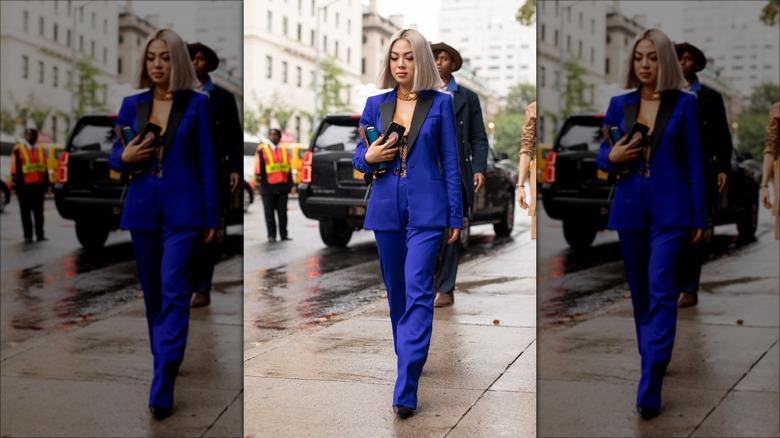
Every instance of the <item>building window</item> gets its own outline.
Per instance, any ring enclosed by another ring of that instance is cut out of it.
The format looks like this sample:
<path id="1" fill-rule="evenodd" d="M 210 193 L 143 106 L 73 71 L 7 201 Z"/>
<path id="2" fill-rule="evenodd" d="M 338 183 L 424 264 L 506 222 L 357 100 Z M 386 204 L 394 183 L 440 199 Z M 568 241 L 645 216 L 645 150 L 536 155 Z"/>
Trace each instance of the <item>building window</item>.
<path id="1" fill-rule="evenodd" d="M 119 35 L 118 38 L 118 42 L 120 45 L 124 43 L 123 42 L 124 40 L 122 35 Z"/>
<path id="2" fill-rule="evenodd" d="M 605 74 L 610 74 L 610 60 L 611 59 L 607 58 L 605 60 Z"/>
<path id="3" fill-rule="evenodd" d="M 335 15 L 335 27 L 338 28 L 340 23 L 340 14 L 337 12 Z"/>
<path id="4" fill-rule="evenodd" d="M 582 58 L 582 50 L 583 48 L 582 41 L 579 41 L 578 44 L 578 58 Z"/>
<path id="5" fill-rule="evenodd" d="M 327 23 L 328 13 L 328 9 L 326 6 L 323 10 L 322 16 L 324 24 L 325 23 Z"/>
<path id="6" fill-rule="evenodd" d="M 44 82 L 44 63 L 41 61 L 39 61 L 38 64 L 38 80 L 39 84 L 43 84 Z"/>
<path id="7" fill-rule="evenodd" d="M 44 19 L 43 17 L 39 17 L 39 34 L 40 36 L 44 36 Z"/>
<path id="8" fill-rule="evenodd" d="M 288 19 L 287 17 L 283 17 L 283 20 L 282 25 L 283 23 L 282 34 L 285 36 L 289 35 L 288 34 Z"/>
<path id="9" fill-rule="evenodd" d="M 556 29 L 554 32 L 554 45 L 555 47 L 559 47 L 559 31 Z"/>
<path id="10" fill-rule="evenodd" d="M 27 10 L 23 11 L 23 30 L 25 33 L 29 33 L 29 14 Z"/>
<path id="11" fill-rule="evenodd" d="M 266 24 L 266 28 L 267 32 L 271 33 L 272 31 L 272 12 L 270 11 L 267 12 Z"/>
<path id="12" fill-rule="evenodd" d="M 28 56 L 22 56 L 22 78 L 26 80 L 29 76 L 29 60 Z"/>
<path id="13" fill-rule="evenodd" d="M 347 22 L 347 33 L 350 34 L 351 34 L 351 27 L 352 23 L 351 19 L 348 19 Z"/>
<path id="14" fill-rule="evenodd" d="M 122 75 L 122 58 L 118 58 L 117 61 L 117 66 L 118 74 Z"/>
<path id="15" fill-rule="evenodd" d="M 107 49 L 105 46 L 103 49 L 103 64 L 106 65 L 107 65 Z"/>
<path id="16" fill-rule="evenodd" d="M 298 66 L 300 67 L 296 67 L 296 86 L 299 88 L 303 87 L 302 86 L 302 67 Z"/>
<path id="17" fill-rule="evenodd" d="M 271 56 L 266 56 L 266 78 L 271 80 L 272 76 L 272 60 Z"/>
<path id="18" fill-rule="evenodd" d="M 363 58 L 361 60 L 361 74 L 365 74 L 366 72 L 366 60 L 367 59 Z"/>
<path id="19" fill-rule="evenodd" d="M 301 136 L 300 132 L 301 126 L 301 117 L 296 115 L 295 120 L 295 140 L 299 142 L 301 141 Z"/>
<path id="20" fill-rule="evenodd" d="M 367 43 L 367 38 L 364 34 L 362 37 L 362 43 L 365 44 Z"/>
<path id="21" fill-rule="evenodd" d="M 310 33 L 310 44 L 313 48 L 315 45 L 315 32 L 313 29 Z"/>
<path id="22" fill-rule="evenodd" d="M 567 35 L 566 40 L 566 51 L 570 53 L 571 53 L 571 35 Z"/>
<path id="23" fill-rule="evenodd" d="M 351 64 L 351 49 L 349 46 L 347 49 L 347 64 Z"/>
<path id="24" fill-rule="evenodd" d="M 545 136 L 544 127 L 545 122 L 545 118 L 542 114 L 537 117 L 537 131 L 539 135 L 539 139 L 538 144 L 540 144 L 544 143 Z"/>
<path id="25" fill-rule="evenodd" d="M 91 41 L 90 46 L 90 57 L 94 59 L 95 57 L 95 41 Z"/>
<path id="26" fill-rule="evenodd" d="M 56 43 L 58 40 L 58 25 L 56 22 L 53 26 L 53 39 Z"/>
<path id="27" fill-rule="evenodd" d="M 591 19 L 591 34 L 594 34 L 595 32 L 595 19 Z"/>
<path id="28" fill-rule="evenodd" d="M 590 64 L 593 65 L 595 64 L 595 48 L 591 48 L 590 53 Z"/>
<path id="29" fill-rule="evenodd" d="M 107 28 L 108 26 L 107 19 L 104 19 L 103 22 L 103 31 L 104 35 L 107 35 Z"/>
<path id="30" fill-rule="evenodd" d="M 607 35 L 606 38 L 606 44 L 609 45 L 611 43 L 611 39 L 610 35 Z"/>
<path id="31" fill-rule="evenodd" d="M 323 52 L 327 53 L 327 46 L 328 48 L 327 40 L 327 36 L 323 36 L 323 44 L 322 48 Z"/>
<path id="32" fill-rule="evenodd" d="M 51 121 L 51 125 L 52 141 L 56 143 L 57 141 L 57 118 L 56 116 L 52 116 Z"/>
<path id="33" fill-rule="evenodd" d="M 53 66 L 52 70 L 53 84 L 52 82 L 53 87 L 58 87 L 58 68 L 57 66 Z"/>
<path id="34" fill-rule="evenodd" d="M 298 0 L 298 12 L 301 13 L 302 11 L 302 0 Z"/>
<path id="35" fill-rule="evenodd" d="M 71 30 L 67 30 L 66 33 L 66 43 L 68 47 L 71 47 L 72 42 L 71 41 Z"/>
<path id="36" fill-rule="evenodd" d="M 288 63 L 286 62 L 282 62 L 282 82 L 285 84 L 289 83 L 288 82 Z"/>
<path id="37" fill-rule="evenodd" d="M 316 4 L 316 0 L 312 0 L 311 3 L 311 16 L 313 17 L 315 16 Z"/>
<path id="38" fill-rule="evenodd" d="M 297 40 L 298 42 L 302 42 L 302 26 L 303 25 L 299 24 L 297 26 Z"/>
<path id="39" fill-rule="evenodd" d="M 543 43 L 545 40 L 546 27 L 544 23 L 543 25 L 542 23 L 540 33 L 540 38 Z"/>
<path id="40" fill-rule="evenodd" d="M 91 27 L 94 29 L 96 26 L 96 15 L 93 11 L 91 14 Z"/>
<path id="41" fill-rule="evenodd" d="M 334 54 L 337 59 L 339 56 L 339 41 L 335 41 L 335 52 Z"/>
<path id="42" fill-rule="evenodd" d="M 583 14 L 584 13 L 580 12 L 578 18 L 578 24 L 580 29 L 582 29 L 583 25 Z"/>
<path id="43" fill-rule="evenodd" d="M 540 88 L 541 87 L 545 87 L 546 85 L 546 69 L 544 66 L 540 66 L 539 71 L 539 77 L 538 79 Z"/>
<path id="44" fill-rule="evenodd" d="M 84 39 L 83 35 L 79 35 L 79 51 L 83 53 L 84 49 Z"/>

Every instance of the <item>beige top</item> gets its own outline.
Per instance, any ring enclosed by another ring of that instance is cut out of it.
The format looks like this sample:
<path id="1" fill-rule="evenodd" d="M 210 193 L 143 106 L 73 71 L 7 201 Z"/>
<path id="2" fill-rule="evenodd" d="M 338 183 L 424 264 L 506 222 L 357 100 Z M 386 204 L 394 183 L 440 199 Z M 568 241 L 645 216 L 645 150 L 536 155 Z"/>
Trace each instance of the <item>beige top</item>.
<path id="1" fill-rule="evenodd" d="M 527 108 L 525 114 L 525 121 L 521 137 L 521 148 L 518 155 L 528 154 L 531 160 L 535 159 L 536 151 L 536 102 L 532 102 Z"/>
<path id="2" fill-rule="evenodd" d="M 780 102 L 776 102 L 771 106 L 769 114 L 769 118 L 765 136 L 764 150 L 762 154 L 768 154 L 776 158 L 778 157 L 778 152 L 780 140 Z"/>

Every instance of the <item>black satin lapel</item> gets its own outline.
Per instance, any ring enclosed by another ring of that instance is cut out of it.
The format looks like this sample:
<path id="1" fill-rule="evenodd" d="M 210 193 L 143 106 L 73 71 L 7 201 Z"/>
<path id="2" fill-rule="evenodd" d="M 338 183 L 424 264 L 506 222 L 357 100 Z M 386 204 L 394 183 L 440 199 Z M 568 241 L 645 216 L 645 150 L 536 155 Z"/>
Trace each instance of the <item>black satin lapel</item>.
<path id="1" fill-rule="evenodd" d="M 167 124 L 165 133 L 163 137 L 164 146 L 163 155 L 166 155 L 170 147 L 172 140 L 175 136 L 176 131 L 187 109 L 193 91 L 187 90 L 183 90 L 175 92 L 173 103 Z"/>
<path id="2" fill-rule="evenodd" d="M 419 96 L 417 102 L 413 115 L 408 135 L 408 143 L 407 157 L 413 147 L 417 136 L 425 120 L 433 102 L 433 95 L 425 97 Z"/>
<path id="3" fill-rule="evenodd" d="M 651 152 L 651 156 L 657 148 L 666 126 L 675 107 L 678 95 L 678 93 L 673 91 L 669 91 L 662 94 L 661 102 L 656 119 L 651 137 L 652 143 Z"/>
<path id="4" fill-rule="evenodd" d="M 381 127 L 376 127 L 383 135 L 390 124 L 392 120 L 395 109 L 396 103 L 395 99 L 393 99 L 392 102 L 384 102 L 380 103 L 380 115 Z"/>
<path id="5" fill-rule="evenodd" d="M 144 128 L 148 122 L 151 109 L 151 99 L 150 101 L 144 102 L 140 101 L 136 103 L 136 124 L 137 122 L 138 133 L 142 132 Z"/>
<path id="6" fill-rule="evenodd" d="M 635 122 L 636 122 L 639 102 L 624 102 L 624 124 L 625 130 L 624 134 L 627 134 Z"/>

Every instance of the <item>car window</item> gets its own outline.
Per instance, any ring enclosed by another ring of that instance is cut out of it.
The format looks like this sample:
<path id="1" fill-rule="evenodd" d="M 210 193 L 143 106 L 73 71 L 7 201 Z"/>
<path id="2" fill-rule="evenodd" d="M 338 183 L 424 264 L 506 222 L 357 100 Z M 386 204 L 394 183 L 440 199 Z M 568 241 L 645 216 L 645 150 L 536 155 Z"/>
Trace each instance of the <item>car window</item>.
<path id="1" fill-rule="evenodd" d="M 244 150 L 243 154 L 246 156 L 254 156 L 255 153 L 258 145 L 257 143 L 249 142 L 244 142 Z"/>
<path id="2" fill-rule="evenodd" d="M 603 134 L 601 128 L 603 122 L 599 119 L 594 119 L 592 124 L 586 124 L 586 121 L 564 125 L 564 130 L 561 134 L 558 146 L 558 150 L 598 151 L 603 139 Z"/>
<path id="3" fill-rule="evenodd" d="M 106 119 L 106 125 L 101 125 L 94 122 L 90 122 L 78 125 L 74 134 L 71 140 L 71 150 L 110 151 L 115 143 L 116 137 L 114 129 L 114 120 Z"/>
<path id="4" fill-rule="evenodd" d="M 358 128 L 357 125 L 347 124 L 336 124 L 328 122 L 324 122 L 314 144 L 314 151 L 330 150 L 347 151 L 355 151 L 359 138 Z"/>

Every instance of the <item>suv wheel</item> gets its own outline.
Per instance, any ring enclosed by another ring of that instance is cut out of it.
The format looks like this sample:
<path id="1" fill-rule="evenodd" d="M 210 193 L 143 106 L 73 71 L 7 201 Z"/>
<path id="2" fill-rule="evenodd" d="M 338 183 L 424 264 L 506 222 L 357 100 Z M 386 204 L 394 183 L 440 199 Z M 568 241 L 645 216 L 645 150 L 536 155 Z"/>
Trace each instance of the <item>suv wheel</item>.
<path id="1" fill-rule="evenodd" d="M 579 251 L 588 249 L 594 241 L 597 231 L 596 227 L 593 225 L 592 221 L 585 219 L 575 219 L 569 218 L 563 220 L 563 229 L 565 240 L 574 251 Z"/>
<path id="2" fill-rule="evenodd" d="M 459 235 L 458 244 L 461 250 L 467 250 L 469 245 L 470 235 L 470 220 L 468 216 L 464 215 L 463 220 L 463 227 Z"/>
<path id="3" fill-rule="evenodd" d="M 243 211 L 246 212 L 248 211 L 249 207 L 253 200 L 253 191 L 251 187 L 252 186 L 245 186 L 243 190 Z"/>
<path id="4" fill-rule="evenodd" d="M 85 219 L 77 219 L 75 222 L 76 235 L 79 242 L 87 251 L 97 250 L 103 247 L 108 237 L 110 230 L 98 221 Z"/>
<path id="5" fill-rule="evenodd" d="M 514 221 L 514 206 L 515 202 L 514 197 L 512 192 L 512 196 L 509 196 L 506 202 L 506 206 L 499 223 L 494 224 L 494 230 L 498 238 L 499 237 L 508 237 L 511 233 L 513 229 Z"/>
<path id="6" fill-rule="evenodd" d="M 753 238 L 757 229 L 758 221 L 758 195 L 751 197 L 750 205 L 746 209 L 737 222 L 737 226 L 739 238 L 743 240 L 748 240 Z"/>
<path id="7" fill-rule="evenodd" d="M 3 190 L 4 191 L 0 191 L 0 212 L 1 214 L 4 210 L 5 206 L 10 202 L 10 195 Z"/>
<path id="8" fill-rule="evenodd" d="M 333 247 L 346 247 L 351 238 L 352 233 L 352 229 L 348 226 L 344 220 L 321 220 L 319 223 L 319 228 L 322 241 L 328 246 Z"/>

